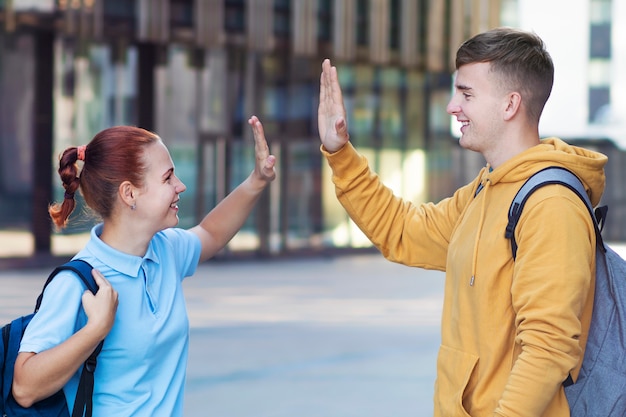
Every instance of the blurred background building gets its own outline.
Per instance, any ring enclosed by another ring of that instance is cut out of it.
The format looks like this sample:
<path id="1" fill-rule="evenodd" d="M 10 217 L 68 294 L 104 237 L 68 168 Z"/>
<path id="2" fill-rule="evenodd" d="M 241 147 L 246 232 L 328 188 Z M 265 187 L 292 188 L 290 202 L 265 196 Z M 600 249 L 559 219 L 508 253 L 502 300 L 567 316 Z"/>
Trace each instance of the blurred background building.
<path id="1" fill-rule="evenodd" d="M 484 163 L 481 156 L 459 149 L 455 135 L 458 130 L 444 110 L 450 95 L 456 48 L 469 36 L 501 24 L 533 30 L 545 39 L 556 65 L 555 89 L 544 113 L 541 135 L 554 135 L 598 149 L 610 156 L 605 202 L 611 206 L 606 239 L 626 239 L 626 191 L 620 183 L 625 171 L 621 146 L 626 146 L 626 94 L 626 36 L 626 4 L 618 0 L 413 0 L 0 0 L 0 258 L 34 263 L 52 256 L 69 256 L 81 248 L 95 219 L 79 205 L 70 228 L 59 234 L 53 230 L 47 212 L 48 203 L 64 198 L 56 170 L 59 155 L 66 147 L 86 143 L 99 131 L 112 125 L 133 124 L 157 132 L 169 148 L 178 174 L 188 187 L 180 202 L 180 227 L 190 227 L 250 173 L 254 163 L 253 141 L 246 120 L 255 113 L 263 121 L 272 152 L 278 156 L 278 175 L 244 227 L 220 256 L 259 254 L 263 256 L 362 248 L 371 246 L 336 202 L 327 167 L 320 154 L 316 115 L 321 61 L 328 56 L 338 66 L 353 142 L 368 158 L 373 168 L 397 194 L 417 202 L 440 200 L 471 179 Z"/>

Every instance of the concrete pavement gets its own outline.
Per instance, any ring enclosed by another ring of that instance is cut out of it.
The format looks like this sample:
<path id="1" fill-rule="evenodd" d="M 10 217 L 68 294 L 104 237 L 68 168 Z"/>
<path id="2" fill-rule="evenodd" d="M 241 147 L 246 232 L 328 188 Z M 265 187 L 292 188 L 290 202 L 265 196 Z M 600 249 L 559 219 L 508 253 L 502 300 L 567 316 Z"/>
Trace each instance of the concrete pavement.
<path id="1" fill-rule="evenodd" d="M 319 258 L 258 260 L 208 262 L 200 266 L 196 274 L 184 282 L 191 327 L 185 417 L 357 417 L 416 417 L 432 415 L 432 398 L 443 287 L 443 273 L 405 267 L 387 261 L 377 254 Z M 31 310 L 49 270 L 0 270 L 0 324 Z"/>

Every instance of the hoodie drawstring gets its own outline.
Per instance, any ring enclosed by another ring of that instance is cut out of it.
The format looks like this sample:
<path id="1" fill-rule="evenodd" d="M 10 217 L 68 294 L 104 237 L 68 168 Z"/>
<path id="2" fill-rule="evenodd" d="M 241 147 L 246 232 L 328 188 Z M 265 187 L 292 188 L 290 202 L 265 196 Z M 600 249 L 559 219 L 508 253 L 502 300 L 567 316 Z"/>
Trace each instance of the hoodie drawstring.
<path id="1" fill-rule="evenodd" d="M 485 211 L 487 198 L 486 195 L 488 191 L 490 183 L 489 179 L 485 179 L 482 191 L 482 199 L 480 216 L 477 230 L 475 238 L 473 255 L 472 262 L 471 278 L 470 279 L 469 285 L 473 286 L 475 281 L 477 264 L 478 251 L 478 247 L 481 234 L 485 218 Z"/>

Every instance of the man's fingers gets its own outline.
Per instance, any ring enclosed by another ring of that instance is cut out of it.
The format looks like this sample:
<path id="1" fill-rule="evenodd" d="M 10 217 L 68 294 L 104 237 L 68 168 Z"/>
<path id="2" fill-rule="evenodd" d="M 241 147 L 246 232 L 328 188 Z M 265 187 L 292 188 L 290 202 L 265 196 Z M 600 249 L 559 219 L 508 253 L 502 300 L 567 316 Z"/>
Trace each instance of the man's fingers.
<path id="1" fill-rule="evenodd" d="M 338 135 L 342 137 L 347 137 L 348 134 L 347 130 L 347 126 L 344 118 L 342 117 L 336 120 L 335 124 L 335 128 L 337 132 Z"/>
<path id="2" fill-rule="evenodd" d="M 320 109 L 323 107 L 330 117 L 330 114 L 339 112 L 343 116 L 345 117 L 345 109 L 344 109 L 342 93 L 338 78 L 338 72 L 336 67 L 332 66 L 329 59 L 324 59 L 322 66 L 322 73 L 320 77 Z"/>

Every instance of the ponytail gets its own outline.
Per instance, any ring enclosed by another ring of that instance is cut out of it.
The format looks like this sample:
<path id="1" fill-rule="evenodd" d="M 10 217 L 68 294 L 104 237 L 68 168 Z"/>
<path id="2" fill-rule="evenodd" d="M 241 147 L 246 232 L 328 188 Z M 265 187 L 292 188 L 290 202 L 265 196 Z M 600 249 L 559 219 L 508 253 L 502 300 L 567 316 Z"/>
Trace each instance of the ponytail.
<path id="1" fill-rule="evenodd" d="M 48 211 L 57 229 L 62 229 L 67 225 L 68 219 L 76 205 L 75 194 L 78 190 L 80 185 L 80 178 L 78 174 L 77 160 L 85 160 L 85 153 L 86 145 L 67 148 L 60 157 L 59 167 L 58 172 L 61 178 L 63 186 L 65 190 L 64 195 L 63 203 L 54 203 L 50 205 Z"/>

